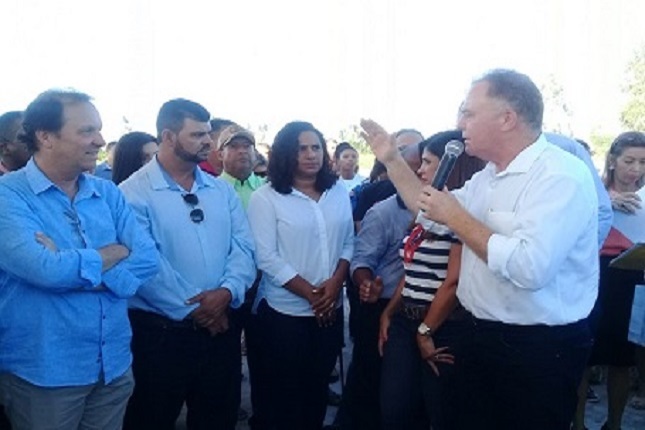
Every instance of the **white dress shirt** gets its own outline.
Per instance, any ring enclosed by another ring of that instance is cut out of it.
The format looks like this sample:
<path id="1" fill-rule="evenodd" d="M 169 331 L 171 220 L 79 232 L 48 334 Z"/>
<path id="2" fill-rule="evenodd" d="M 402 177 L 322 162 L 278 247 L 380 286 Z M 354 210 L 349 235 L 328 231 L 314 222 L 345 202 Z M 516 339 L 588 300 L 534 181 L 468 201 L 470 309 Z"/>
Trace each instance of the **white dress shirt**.
<path id="1" fill-rule="evenodd" d="M 325 191 L 317 202 L 306 195 L 294 189 L 290 194 L 280 194 L 267 183 L 252 194 L 247 212 L 252 231 L 255 239 L 257 263 L 262 275 L 257 301 L 265 298 L 270 306 L 281 313 L 294 316 L 314 316 L 311 307 L 307 300 L 287 290 L 284 286 L 288 281 L 299 275 L 313 285 L 318 286 L 333 275 L 340 259 L 351 261 L 354 243 L 353 223 L 349 198 L 346 190 L 339 180 L 330 190 Z"/>
<path id="2" fill-rule="evenodd" d="M 593 181 L 588 169 L 579 159 L 549 143 L 542 136 L 522 152 L 499 174 L 492 162 L 454 193 L 465 209 L 494 232 L 488 242 L 488 264 L 465 245 L 463 251 L 460 278 L 457 294 L 462 304 L 477 318 L 521 325 L 541 324 L 560 325 L 574 322 L 587 317 L 593 306 L 597 293 L 598 271 L 598 202 Z"/>

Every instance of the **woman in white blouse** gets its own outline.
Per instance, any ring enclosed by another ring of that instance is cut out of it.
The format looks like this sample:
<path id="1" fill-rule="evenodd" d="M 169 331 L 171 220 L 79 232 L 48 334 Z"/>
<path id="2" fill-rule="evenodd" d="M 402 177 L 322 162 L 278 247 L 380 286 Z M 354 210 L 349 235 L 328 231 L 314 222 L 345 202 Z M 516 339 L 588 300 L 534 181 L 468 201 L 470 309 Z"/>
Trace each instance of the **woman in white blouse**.
<path id="1" fill-rule="evenodd" d="M 254 416 L 263 428 L 285 430 L 317 430 L 322 428 L 326 407 L 328 378 L 342 344 L 342 321 L 339 310 L 341 303 L 339 297 L 353 251 L 353 225 L 349 200 L 345 189 L 331 169 L 325 142 L 321 133 L 308 122 L 293 122 L 284 126 L 276 136 L 268 169 L 269 183 L 253 193 L 247 210 L 256 243 L 258 268 L 263 272 L 257 299 L 258 374 L 252 384 L 254 399 Z"/>

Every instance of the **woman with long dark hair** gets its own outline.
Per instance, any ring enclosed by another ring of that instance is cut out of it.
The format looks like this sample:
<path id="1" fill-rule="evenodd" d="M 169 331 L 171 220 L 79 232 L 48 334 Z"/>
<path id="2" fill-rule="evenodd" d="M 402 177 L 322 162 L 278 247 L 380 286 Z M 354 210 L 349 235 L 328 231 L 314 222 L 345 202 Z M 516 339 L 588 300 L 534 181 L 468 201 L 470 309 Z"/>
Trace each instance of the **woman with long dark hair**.
<path id="1" fill-rule="evenodd" d="M 610 267 L 610 261 L 633 245 L 626 228 L 639 230 L 645 227 L 637 224 L 640 218 L 633 215 L 641 209 L 642 201 L 637 193 L 645 184 L 645 134 L 640 132 L 627 132 L 619 135 L 612 143 L 606 157 L 603 179 L 611 200 L 614 211 L 614 223 L 600 251 L 600 276 L 597 300 L 589 318 L 591 328 L 594 335 L 594 343 L 588 365 L 607 365 L 608 417 L 601 430 L 616 430 L 620 429 L 624 409 L 629 396 L 630 384 L 629 368 L 635 364 L 635 345 L 628 341 L 628 331 L 633 300 L 636 285 L 643 282 L 643 272 L 639 270 L 627 270 Z M 573 430 L 584 429 L 584 403 L 579 403 Z M 587 371 L 580 392 L 586 392 L 586 384 L 589 372 Z"/>
<path id="2" fill-rule="evenodd" d="M 308 122 L 293 122 L 284 126 L 275 137 L 268 169 L 269 183 L 257 190 L 251 197 L 248 209 L 248 217 L 255 237 L 257 264 L 262 273 L 257 300 L 257 327 L 261 327 L 261 339 L 258 346 L 258 361 L 259 375 L 252 381 L 254 396 L 254 414 L 265 428 L 277 430 L 319 430 L 322 426 L 326 409 L 328 379 L 342 344 L 341 292 L 353 250 L 353 226 L 349 200 L 345 189 L 331 169 L 325 141 L 321 133 Z"/>
<path id="3" fill-rule="evenodd" d="M 460 312 L 456 291 L 461 258 L 462 243 L 447 229 L 440 234 L 426 232 L 421 225 L 415 223 L 403 241 L 401 249 L 405 275 L 381 317 L 379 348 L 383 357 L 381 380 L 382 429 L 427 429 L 431 423 L 433 429 L 449 429 L 454 425 L 455 399 L 452 360 L 458 346 L 461 331 Z M 417 173 L 423 183 L 430 184 L 434 177 L 448 142 L 455 140 L 463 141 L 461 132 L 456 130 L 437 133 L 419 144 L 422 164 Z M 448 189 L 460 188 L 475 173 L 485 166 L 479 158 L 461 154 L 447 182 Z M 433 354 L 440 353 L 437 361 L 429 360 L 428 353 Z M 417 328 L 426 326 L 428 331 L 422 334 Z"/>
<path id="4" fill-rule="evenodd" d="M 152 159 L 158 150 L 158 139 L 148 133 L 135 131 L 126 134 L 120 138 L 115 147 L 114 159 L 112 169 L 112 180 L 118 185 Z"/>

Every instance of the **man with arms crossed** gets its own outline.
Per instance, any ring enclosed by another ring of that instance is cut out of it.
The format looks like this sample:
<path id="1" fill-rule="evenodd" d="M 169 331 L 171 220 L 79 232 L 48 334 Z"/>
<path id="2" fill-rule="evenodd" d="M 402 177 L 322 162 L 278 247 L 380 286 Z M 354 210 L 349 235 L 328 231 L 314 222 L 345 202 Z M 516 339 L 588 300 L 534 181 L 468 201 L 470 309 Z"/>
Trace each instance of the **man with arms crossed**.
<path id="1" fill-rule="evenodd" d="M 157 262 L 153 243 L 144 232 L 114 183 L 97 179 L 86 173 L 94 168 L 100 148 L 105 144 L 100 132 L 102 124 L 99 114 L 87 95 L 68 91 L 46 91 L 31 103 L 24 114 L 24 141 L 34 156 L 23 169 L 0 179 L 0 335 L 0 393 L 14 430 L 33 429 L 120 429 L 127 402 L 133 388 L 130 347 L 131 335 L 127 312 L 127 299 L 156 272 Z"/>

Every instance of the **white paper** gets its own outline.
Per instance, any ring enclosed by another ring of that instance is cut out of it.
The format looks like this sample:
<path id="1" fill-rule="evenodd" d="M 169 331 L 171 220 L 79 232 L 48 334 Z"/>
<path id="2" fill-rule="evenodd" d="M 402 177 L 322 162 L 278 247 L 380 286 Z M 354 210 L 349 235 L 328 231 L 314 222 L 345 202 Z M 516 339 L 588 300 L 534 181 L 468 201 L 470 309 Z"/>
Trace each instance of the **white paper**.
<path id="1" fill-rule="evenodd" d="M 645 243 L 645 208 L 642 207 L 633 214 L 629 214 L 619 211 L 614 211 L 613 227 L 618 230 L 633 243 Z M 645 207 L 645 186 L 635 193 L 641 198 L 642 203 Z"/>
<path id="2" fill-rule="evenodd" d="M 636 285 L 633 303 L 628 334 L 628 339 L 629 341 L 639 345 L 645 346 L 645 285 Z"/>

